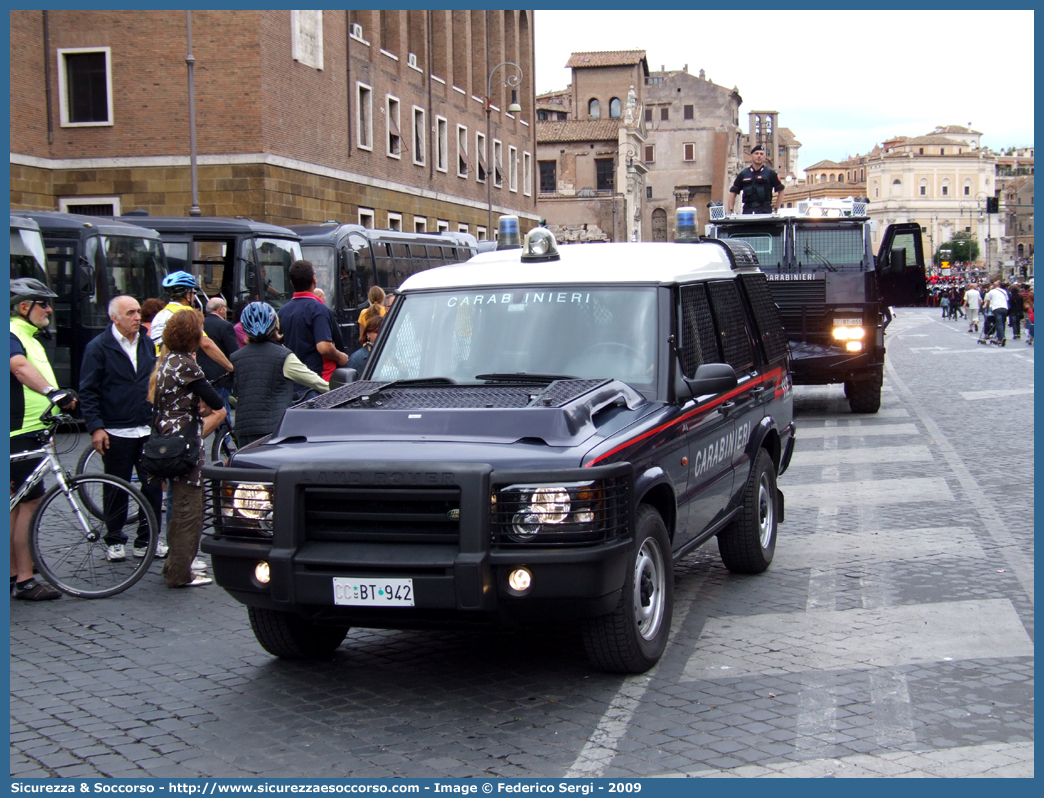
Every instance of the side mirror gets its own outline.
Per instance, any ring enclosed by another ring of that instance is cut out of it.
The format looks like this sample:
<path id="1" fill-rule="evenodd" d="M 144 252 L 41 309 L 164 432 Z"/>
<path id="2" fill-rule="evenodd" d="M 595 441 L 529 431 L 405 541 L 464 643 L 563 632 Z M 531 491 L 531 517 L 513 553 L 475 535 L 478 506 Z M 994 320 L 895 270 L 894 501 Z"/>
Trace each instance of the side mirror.
<path id="1" fill-rule="evenodd" d="M 358 372 L 354 369 L 350 369 L 346 367 L 342 367 L 334 370 L 331 375 L 329 383 L 331 390 L 340 387 L 358 380 Z"/>
<path id="2" fill-rule="evenodd" d="M 687 378 L 682 374 L 679 365 L 675 383 L 675 392 L 678 399 L 683 401 L 700 396 L 711 394 L 723 393 L 736 387 L 738 383 L 735 371 L 731 365 L 723 363 L 713 363 L 699 366 L 693 378 Z"/>
<path id="3" fill-rule="evenodd" d="M 901 274 L 905 271 L 906 261 L 906 248 L 892 248 L 889 254 L 889 262 L 886 272 Z"/>

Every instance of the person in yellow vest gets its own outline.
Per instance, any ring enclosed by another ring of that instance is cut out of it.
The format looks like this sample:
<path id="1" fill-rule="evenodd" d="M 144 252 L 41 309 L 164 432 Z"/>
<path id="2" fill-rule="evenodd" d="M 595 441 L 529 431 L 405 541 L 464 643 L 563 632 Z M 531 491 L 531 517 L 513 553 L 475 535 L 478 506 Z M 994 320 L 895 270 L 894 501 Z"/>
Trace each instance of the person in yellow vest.
<path id="1" fill-rule="evenodd" d="M 162 285 L 168 296 L 168 304 L 152 318 L 150 336 L 156 344 L 158 354 L 162 341 L 162 334 L 167 322 L 174 313 L 194 308 L 194 296 L 197 289 L 195 278 L 185 271 L 176 271 L 163 278 Z M 233 371 L 233 365 L 215 342 L 204 334 L 200 348 L 216 363 L 227 371 Z"/>
<path id="2" fill-rule="evenodd" d="M 11 280 L 10 330 L 11 334 L 11 396 L 10 451 L 14 453 L 34 450 L 40 447 L 36 432 L 45 428 L 40 416 L 54 403 L 63 409 L 73 409 L 78 399 L 74 392 L 59 389 L 44 348 L 36 336 L 50 322 L 51 300 L 57 296 L 41 281 L 31 278 Z M 10 515 L 10 564 L 13 598 L 35 601 L 57 599 L 61 595 L 59 591 L 35 579 L 28 538 L 31 518 L 44 493 L 42 480 L 18 503 Z M 12 496 L 18 490 L 40 462 L 38 458 L 11 464 L 10 475 Z"/>

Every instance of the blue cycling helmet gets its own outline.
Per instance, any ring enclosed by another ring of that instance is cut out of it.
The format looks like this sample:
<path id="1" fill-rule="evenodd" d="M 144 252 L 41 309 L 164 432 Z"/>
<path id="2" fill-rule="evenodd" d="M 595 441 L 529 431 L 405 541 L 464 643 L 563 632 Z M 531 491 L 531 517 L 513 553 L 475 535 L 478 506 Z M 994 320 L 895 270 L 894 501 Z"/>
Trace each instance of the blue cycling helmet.
<path id="1" fill-rule="evenodd" d="M 240 322 L 244 332 L 252 339 L 265 339 L 274 331 L 277 321 L 277 314 L 272 306 L 263 302 L 251 302 L 241 311 Z"/>
<path id="2" fill-rule="evenodd" d="M 187 291 L 197 289 L 197 284 L 195 279 L 190 273 L 183 271 L 174 271 L 162 280 L 162 287 L 170 294 L 176 296 L 186 293 Z"/>

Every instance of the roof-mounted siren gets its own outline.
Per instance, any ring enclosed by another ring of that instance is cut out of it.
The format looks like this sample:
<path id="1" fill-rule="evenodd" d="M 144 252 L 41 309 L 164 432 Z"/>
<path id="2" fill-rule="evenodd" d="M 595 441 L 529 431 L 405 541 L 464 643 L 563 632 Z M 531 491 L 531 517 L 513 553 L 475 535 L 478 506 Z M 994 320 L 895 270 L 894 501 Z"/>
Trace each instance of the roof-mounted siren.
<path id="1" fill-rule="evenodd" d="M 522 247 L 519 230 L 519 220 L 517 215 L 505 215 L 499 217 L 498 226 L 498 230 L 497 251 L 504 250 L 513 249 Z"/>
<path id="2" fill-rule="evenodd" d="M 713 222 L 722 220 L 726 218 L 726 212 L 722 201 L 719 200 L 708 203 L 708 207 L 710 210 L 710 221 Z"/>
<path id="3" fill-rule="evenodd" d="M 676 228 L 675 241 L 678 243 L 696 243 L 699 239 L 699 234 L 697 228 L 697 211 L 695 207 L 685 206 L 677 209 L 676 214 Z"/>

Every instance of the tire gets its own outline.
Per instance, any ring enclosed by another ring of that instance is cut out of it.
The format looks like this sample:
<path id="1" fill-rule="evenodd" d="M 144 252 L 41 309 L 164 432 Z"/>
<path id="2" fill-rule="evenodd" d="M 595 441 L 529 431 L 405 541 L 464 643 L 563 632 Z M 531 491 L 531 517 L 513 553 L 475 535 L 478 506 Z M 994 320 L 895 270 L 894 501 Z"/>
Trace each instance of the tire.
<path id="1" fill-rule="evenodd" d="M 76 475 L 105 475 L 102 457 L 92 446 L 88 446 L 81 454 L 77 462 Z M 85 493 L 80 497 L 89 512 L 96 518 L 100 519 L 103 512 L 102 508 L 94 504 L 93 497 Z M 137 487 L 137 476 L 136 469 L 132 469 L 131 486 Z M 129 523 L 136 523 L 138 519 L 136 514 L 128 519 Z"/>
<path id="2" fill-rule="evenodd" d="M 603 671 L 615 673 L 643 673 L 659 662 L 667 643 L 673 614 L 673 593 L 674 585 L 670 545 L 665 525 L 660 515 L 648 505 L 642 505 L 637 509 L 635 543 L 632 563 L 628 570 L 619 604 L 613 613 L 584 621 L 583 638 L 587 654 L 593 665 Z"/>
<path id="3" fill-rule="evenodd" d="M 223 433 L 219 429 L 219 434 L 216 434 L 212 443 L 211 452 L 211 460 L 227 464 L 237 449 L 237 447 L 231 432 L 222 427 Z"/>
<path id="4" fill-rule="evenodd" d="M 847 393 L 851 411 L 855 413 L 868 414 L 876 413 L 880 410 L 882 385 L 876 381 L 853 382 Z"/>
<path id="5" fill-rule="evenodd" d="M 724 566 L 734 573 L 757 574 L 767 569 L 773 558 L 777 532 L 776 506 L 777 496 L 775 465 L 766 449 L 759 449 L 749 478 L 743 492 L 738 516 L 718 535 L 719 550 Z"/>
<path id="6" fill-rule="evenodd" d="M 84 598 L 104 598 L 121 592 L 137 582 L 148 570 L 155 555 L 159 526 L 152 509 L 143 495 L 127 482 L 111 475 L 79 475 L 68 480 L 68 494 L 58 485 L 53 486 L 44 496 L 33 515 L 30 526 L 30 548 L 34 564 L 45 579 L 57 589 L 69 595 Z M 106 559 L 105 518 L 87 511 L 86 505 L 89 500 L 101 509 L 103 505 L 103 491 L 116 491 L 124 496 L 128 505 L 128 512 L 121 528 L 130 548 L 137 534 L 138 518 L 144 516 L 149 533 L 149 543 L 144 557 L 138 558 L 129 553 L 127 559 L 121 562 L 110 562 Z M 83 521 L 90 528 L 84 531 Z"/>
<path id="7" fill-rule="evenodd" d="M 259 644 L 271 654 L 283 659 L 299 660 L 320 658 L 329 656 L 340 646 L 349 631 L 348 627 L 337 627 L 317 625 L 293 613 L 254 607 L 247 607 L 251 627 Z"/>

